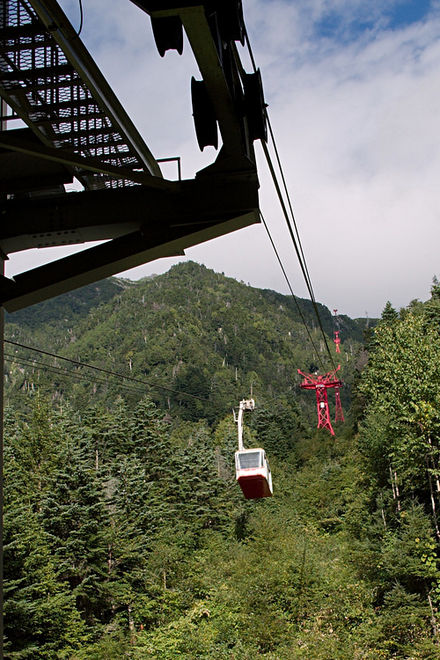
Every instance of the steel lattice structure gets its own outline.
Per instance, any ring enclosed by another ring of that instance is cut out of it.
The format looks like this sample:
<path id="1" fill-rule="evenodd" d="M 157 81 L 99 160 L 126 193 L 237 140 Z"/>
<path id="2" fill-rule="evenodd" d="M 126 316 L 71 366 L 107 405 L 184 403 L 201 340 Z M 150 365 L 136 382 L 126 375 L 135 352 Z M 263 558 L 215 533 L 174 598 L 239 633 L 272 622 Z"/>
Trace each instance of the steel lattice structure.
<path id="1" fill-rule="evenodd" d="M 336 372 L 340 369 L 340 364 L 334 371 L 322 375 L 306 374 L 298 369 L 298 373 L 304 377 L 300 385 L 301 389 L 311 390 L 315 390 L 316 396 L 318 421 L 317 428 L 325 428 L 333 435 L 335 435 L 330 419 L 330 415 L 327 391 L 329 389 L 335 389 L 336 407 L 335 421 L 344 421 L 339 392 L 339 388 L 342 386 L 343 382 L 335 377 Z"/>
<path id="2" fill-rule="evenodd" d="M 182 33 L 184 29 L 203 78 L 191 84 L 194 122 L 199 146 L 217 145 L 217 128 L 222 141 L 216 161 L 196 174 L 194 179 L 172 181 L 164 180 L 159 165 L 56 0 L 4 0 L 0 8 L 0 94 L 2 101 L 0 146 L 0 256 L 31 248 L 99 241 L 106 243 L 18 275 L 11 279 L 0 277 L 0 304 L 11 311 L 161 257 L 183 255 L 184 249 L 259 221 L 258 185 L 253 140 L 266 138 L 264 99 L 259 71 L 245 73 L 234 41 L 243 41 L 245 32 L 240 0 L 131 0 L 151 18 L 155 42 L 162 56 L 168 48 L 181 51 Z M 78 179 L 85 190 L 75 194 L 66 193 L 65 184 Z M 25 128 L 12 128 L 16 120 L 24 122 Z"/>
<path id="3" fill-rule="evenodd" d="M 73 167 L 74 174 L 87 189 L 133 185 L 133 179 L 120 176 L 123 170 L 136 177 L 143 172 L 160 176 L 160 169 L 127 115 L 94 64 L 92 59 L 71 26 L 53 2 L 50 15 L 42 3 L 32 3 L 28 0 L 9 0 L 4 5 L 1 30 L 0 61 L 2 96 L 10 109 L 31 128 L 32 133 L 28 132 L 28 139 L 35 142 L 35 136 L 47 147 L 65 151 L 95 168 L 95 172 L 79 167 Z M 49 30 L 49 22 L 55 18 L 64 29 Z M 38 189 L 41 184 L 37 173 L 33 171 L 33 187 Z"/>
<path id="4" fill-rule="evenodd" d="M 335 422 L 345 422 L 344 417 L 340 396 L 340 389 L 339 385 L 334 387 L 335 393 Z"/>

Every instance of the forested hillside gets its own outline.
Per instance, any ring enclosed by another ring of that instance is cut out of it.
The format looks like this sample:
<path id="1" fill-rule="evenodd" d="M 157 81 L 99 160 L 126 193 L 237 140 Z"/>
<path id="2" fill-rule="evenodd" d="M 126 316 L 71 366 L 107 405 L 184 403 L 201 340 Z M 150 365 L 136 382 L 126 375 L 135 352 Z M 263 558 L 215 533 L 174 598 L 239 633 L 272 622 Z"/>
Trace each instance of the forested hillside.
<path id="1" fill-rule="evenodd" d="M 256 289 L 191 262 L 174 267 L 164 275 L 132 284 L 117 279 L 99 284 L 105 292 L 102 304 L 93 307 L 87 302 L 95 287 L 87 287 L 79 292 L 51 301 L 52 317 L 48 315 L 47 302 L 11 316 L 7 328 L 7 338 L 16 342 L 47 349 L 83 363 L 93 364 L 153 384 L 148 390 L 155 403 L 189 419 L 205 418 L 211 422 L 227 411 L 252 390 L 259 403 L 270 397 L 298 395 L 297 369 L 309 370 L 328 362 L 327 352 L 311 301 L 298 299 L 296 305 L 292 298 L 272 291 Z M 38 385 L 58 400 L 67 394 L 79 408 L 92 399 L 111 403 L 119 393 L 133 403 L 141 394 L 122 392 L 119 380 L 108 379 L 105 385 L 96 373 L 95 381 L 67 378 L 54 379 L 39 363 L 29 371 L 29 364 L 20 364 L 20 358 L 41 362 L 41 356 L 8 346 L 8 356 L 15 352 L 16 363 L 11 362 L 6 376 L 12 398 L 19 388 Z M 344 381 L 351 383 L 354 361 L 363 337 L 363 323 L 341 316 L 339 321 L 344 348 Z M 333 337 L 334 321 L 328 309 L 318 304 L 323 327 L 328 335 L 328 343 L 334 353 Z M 68 367 L 68 364 L 45 359 L 47 366 Z M 344 403 L 349 402 L 349 386 L 343 392 Z M 178 396 L 180 390 L 199 399 Z"/>
<path id="2" fill-rule="evenodd" d="M 317 350 L 317 356 L 294 301 L 275 292 L 257 290 L 190 262 L 171 269 L 167 274 L 134 284 L 116 280 L 102 283 L 106 292 L 101 305 L 89 304 L 87 289 L 77 292 L 74 308 L 64 299 L 39 317 L 38 308 L 8 320 L 7 394 L 5 453 L 5 611 L 6 657 L 16 660 L 24 658 L 115 659 L 123 658 L 292 659 L 438 658 L 440 476 L 439 472 L 440 394 L 440 287 L 434 283 L 430 302 L 415 302 L 398 313 L 387 303 L 381 320 L 363 346 L 363 322 L 341 317 L 341 355 L 334 353 L 332 314 L 321 305 L 319 309 L 333 359 L 340 358 L 346 423 L 335 426 L 336 436 L 316 429 L 316 405 L 313 392 L 301 392 L 296 370 L 327 366 L 327 350 L 309 302 L 298 301 Z M 245 501 L 235 481 L 233 459 L 238 433 L 230 409 L 252 390 L 257 410 L 245 415 L 245 446 L 264 446 L 273 469 L 274 498 Z M 106 374 L 17 346 L 29 344 L 78 362 L 100 366 Z"/>
<path id="3" fill-rule="evenodd" d="M 132 286 L 132 281 L 115 278 L 110 278 L 96 283 L 18 311 L 11 314 L 5 313 L 5 322 L 11 332 L 19 332 L 24 336 L 28 336 L 41 346 L 53 348 L 64 343 L 68 338 L 73 326 L 86 316 L 93 308 L 106 303 L 127 287 Z"/>

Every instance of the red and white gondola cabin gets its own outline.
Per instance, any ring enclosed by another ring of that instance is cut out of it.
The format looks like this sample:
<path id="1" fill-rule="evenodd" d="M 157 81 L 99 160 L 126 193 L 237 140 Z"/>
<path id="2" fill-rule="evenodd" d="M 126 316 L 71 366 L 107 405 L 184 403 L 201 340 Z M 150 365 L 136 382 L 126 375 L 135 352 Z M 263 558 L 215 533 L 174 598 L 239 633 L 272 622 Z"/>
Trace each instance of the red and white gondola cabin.
<path id="1" fill-rule="evenodd" d="M 264 450 L 260 448 L 253 448 L 251 449 L 241 449 L 235 453 L 236 478 L 246 499 L 253 499 L 273 496 L 273 492 L 271 471 Z"/>

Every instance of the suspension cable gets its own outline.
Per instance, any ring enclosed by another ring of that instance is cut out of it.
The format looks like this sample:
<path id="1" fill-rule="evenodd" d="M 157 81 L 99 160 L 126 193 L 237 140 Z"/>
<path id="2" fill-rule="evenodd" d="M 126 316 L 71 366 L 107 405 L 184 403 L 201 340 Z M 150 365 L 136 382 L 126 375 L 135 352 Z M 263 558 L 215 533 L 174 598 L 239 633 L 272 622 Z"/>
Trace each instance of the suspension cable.
<path id="1" fill-rule="evenodd" d="M 312 297 L 314 298 L 313 288 L 306 261 L 295 216 L 293 210 L 292 204 L 279 154 L 268 112 L 266 106 L 264 110 L 270 135 L 282 181 L 284 190 L 295 230 L 299 247 L 303 262 L 308 284 L 309 284 Z M 255 73 L 257 70 L 256 64 L 250 42 L 247 32 L 245 32 L 245 38 L 253 70 Z"/>
<path id="2" fill-rule="evenodd" d="M 260 217 L 268 236 L 277 259 L 286 281 L 296 306 L 305 328 L 310 340 L 319 362 L 325 372 L 325 368 L 321 358 L 313 340 L 313 339 L 303 314 L 298 302 L 297 298 L 294 293 L 282 262 L 277 249 L 273 240 L 266 222 L 261 211 L 260 212 Z"/>
<path id="3" fill-rule="evenodd" d="M 305 269 L 292 228 L 289 221 L 286 207 L 284 203 L 276 176 L 267 146 L 264 141 L 261 141 L 266 158 L 272 177 L 287 226 L 303 275 L 311 300 L 315 313 L 324 341 L 325 346 L 330 359 L 330 363 L 335 367 L 334 361 L 327 340 L 323 327 L 322 322 L 314 295 L 309 283 Z"/>
<path id="4" fill-rule="evenodd" d="M 335 363 L 328 344 L 327 337 L 324 331 L 320 314 L 318 308 L 302 246 L 297 225 L 289 195 L 274 136 L 269 119 L 267 108 L 263 108 L 268 122 L 272 143 L 274 147 L 289 207 L 298 239 L 295 238 L 289 217 L 276 174 L 266 142 L 261 140 L 263 150 L 272 178 L 290 236 L 297 256 L 298 260 L 315 313 L 329 358 L 331 364 L 335 369 Z M 252 65 L 254 71 L 257 71 L 256 63 L 254 57 L 247 32 L 245 32 L 245 38 Z"/>
<path id="5" fill-rule="evenodd" d="M 89 376 L 71 371 L 29 358 L 29 359 L 24 358 L 17 355 L 5 353 L 5 357 L 9 362 L 28 367 L 33 368 L 39 371 L 46 371 L 59 376 L 65 376 L 87 381 L 92 383 L 92 378 Z M 142 393 L 145 391 L 132 385 L 131 385 L 120 382 L 118 386 L 133 392 Z M 109 385 L 109 381 L 103 378 L 94 376 L 93 382 Z"/>
<path id="6" fill-rule="evenodd" d="M 279 154 L 267 109 L 265 109 L 265 112 L 271 138 L 276 157 L 277 162 L 283 184 L 284 191 L 286 196 L 292 220 L 295 230 L 298 244 L 310 288 L 310 290 L 314 300 L 315 300 L 315 296 L 305 256 L 303 249 L 297 224 L 290 197 Z"/>
<path id="7" fill-rule="evenodd" d="M 80 21 L 79 30 L 78 28 L 77 34 L 78 38 L 80 36 L 83 26 L 84 17 L 84 13 L 83 9 L 82 0 L 79 0 Z"/>
<path id="8" fill-rule="evenodd" d="M 154 389 L 158 389 L 208 403 L 210 402 L 208 399 L 182 391 L 177 390 L 164 386 L 146 381 L 145 380 L 129 376 L 93 365 L 85 363 L 34 347 L 29 346 L 10 340 L 5 339 L 4 342 L 24 349 L 33 351 L 45 355 L 68 362 L 77 366 L 84 367 L 119 378 L 147 386 Z"/>

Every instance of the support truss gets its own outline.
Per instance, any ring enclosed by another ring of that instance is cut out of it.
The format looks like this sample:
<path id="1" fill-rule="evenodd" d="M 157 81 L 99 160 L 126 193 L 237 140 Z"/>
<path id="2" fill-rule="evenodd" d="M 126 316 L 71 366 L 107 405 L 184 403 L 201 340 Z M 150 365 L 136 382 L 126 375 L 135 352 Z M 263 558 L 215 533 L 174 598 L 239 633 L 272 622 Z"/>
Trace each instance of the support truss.
<path id="1" fill-rule="evenodd" d="M 336 409 L 335 421 L 344 421 L 341 403 L 339 394 L 339 390 L 343 383 L 335 377 L 336 372 L 341 368 L 339 364 L 336 370 L 323 375 L 311 374 L 306 374 L 298 369 L 298 373 L 305 377 L 299 387 L 308 390 L 315 390 L 316 396 L 318 422 L 317 429 L 322 428 L 326 429 L 333 435 L 335 435 L 330 419 L 330 415 L 327 391 L 329 389 L 335 389 Z"/>

